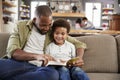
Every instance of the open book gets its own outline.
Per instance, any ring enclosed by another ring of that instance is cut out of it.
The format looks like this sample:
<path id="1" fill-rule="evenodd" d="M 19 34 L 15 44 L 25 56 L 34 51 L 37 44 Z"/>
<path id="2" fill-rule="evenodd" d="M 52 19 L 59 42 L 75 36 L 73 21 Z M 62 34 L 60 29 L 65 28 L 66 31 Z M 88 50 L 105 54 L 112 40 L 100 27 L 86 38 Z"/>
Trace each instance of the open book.
<path id="1" fill-rule="evenodd" d="M 49 65 L 60 66 L 66 66 L 66 63 L 59 62 L 55 61 L 50 61 L 44 66 L 51 66 Z M 31 60 L 33 61 L 29 61 L 29 63 L 35 65 L 39 67 L 42 66 L 43 62 L 41 61 L 35 60 Z"/>
<path id="2" fill-rule="evenodd" d="M 75 61 L 79 59 L 80 58 L 73 58 L 65 62 L 61 62 L 57 60 L 55 61 L 49 61 L 46 66 L 54 65 L 55 66 L 68 66 L 66 65 L 71 64 Z"/>
<path id="3" fill-rule="evenodd" d="M 73 58 L 69 60 L 66 62 L 62 62 L 57 60 L 55 61 L 47 61 L 49 62 L 45 65 L 48 66 L 52 65 L 55 66 L 67 66 L 68 64 L 72 64 L 74 60 L 75 61 L 79 59 L 80 58 Z M 31 60 L 33 61 L 29 61 L 29 63 L 35 65 L 39 67 L 42 66 L 43 62 L 41 61 L 35 60 Z"/>

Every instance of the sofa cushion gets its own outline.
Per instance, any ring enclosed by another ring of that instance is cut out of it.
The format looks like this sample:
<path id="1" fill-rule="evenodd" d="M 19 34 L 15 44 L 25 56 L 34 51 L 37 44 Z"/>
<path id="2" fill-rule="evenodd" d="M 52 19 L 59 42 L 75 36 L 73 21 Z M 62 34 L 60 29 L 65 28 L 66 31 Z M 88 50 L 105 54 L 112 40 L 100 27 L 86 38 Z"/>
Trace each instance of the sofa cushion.
<path id="1" fill-rule="evenodd" d="M 120 74 L 114 73 L 87 73 L 90 79 L 91 80 L 120 80 Z"/>
<path id="2" fill-rule="evenodd" d="M 87 49 L 85 51 L 84 58 L 85 66 L 84 64 L 83 69 L 87 72 L 104 72 L 102 73 L 107 72 L 118 72 L 118 68 L 117 53 L 116 42 L 114 37 L 109 35 L 95 35 L 91 36 L 87 36 L 77 37 L 77 39 L 79 39 L 81 41 L 86 43 L 87 45 Z"/>
<path id="3" fill-rule="evenodd" d="M 118 65 L 119 69 L 118 67 L 119 70 L 118 70 L 120 74 L 120 35 L 119 35 L 115 37 L 116 39 L 118 52 L 118 63 L 119 61 Z"/>
<path id="4" fill-rule="evenodd" d="M 10 34 L 8 33 L 0 33 L 0 57 L 1 57 L 6 54 L 6 49 L 8 41 Z"/>

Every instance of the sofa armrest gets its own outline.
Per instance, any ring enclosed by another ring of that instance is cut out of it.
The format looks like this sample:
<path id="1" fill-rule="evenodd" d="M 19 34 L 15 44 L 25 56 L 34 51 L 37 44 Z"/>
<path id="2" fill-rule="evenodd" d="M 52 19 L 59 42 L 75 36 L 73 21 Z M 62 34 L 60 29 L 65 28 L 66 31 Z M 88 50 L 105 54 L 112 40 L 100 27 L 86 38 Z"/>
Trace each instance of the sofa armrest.
<path id="1" fill-rule="evenodd" d="M 10 37 L 10 34 L 8 33 L 0 33 L 0 57 L 3 57 L 6 53 L 6 49 L 9 37 Z"/>

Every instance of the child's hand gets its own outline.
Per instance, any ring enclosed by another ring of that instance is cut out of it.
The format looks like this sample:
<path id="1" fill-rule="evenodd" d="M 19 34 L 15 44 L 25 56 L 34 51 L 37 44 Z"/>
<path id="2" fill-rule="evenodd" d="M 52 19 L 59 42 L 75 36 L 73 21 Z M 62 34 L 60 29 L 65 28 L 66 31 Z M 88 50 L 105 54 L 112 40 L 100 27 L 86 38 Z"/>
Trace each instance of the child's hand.
<path id="1" fill-rule="evenodd" d="M 82 59 L 78 57 L 74 58 L 73 58 L 68 61 L 67 64 L 68 67 L 72 66 L 76 66 L 81 67 L 84 65 L 83 59 Z"/>
<path id="2" fill-rule="evenodd" d="M 81 67 L 85 64 L 84 63 L 83 59 L 80 58 L 76 60 L 73 64 L 73 66 L 76 66 Z"/>
<path id="3" fill-rule="evenodd" d="M 78 58 L 76 57 L 77 58 L 73 58 L 69 60 L 68 59 L 67 66 L 71 67 L 69 66 L 73 66 Z"/>

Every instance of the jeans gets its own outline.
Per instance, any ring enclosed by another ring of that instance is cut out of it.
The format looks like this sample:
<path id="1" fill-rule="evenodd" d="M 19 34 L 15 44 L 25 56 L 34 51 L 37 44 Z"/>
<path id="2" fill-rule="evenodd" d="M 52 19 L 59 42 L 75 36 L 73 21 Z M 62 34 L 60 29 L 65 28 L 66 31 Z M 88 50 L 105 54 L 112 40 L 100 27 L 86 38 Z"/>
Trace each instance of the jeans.
<path id="1" fill-rule="evenodd" d="M 54 68 L 50 67 L 37 67 L 33 65 L 28 63 L 29 62 L 22 61 L 18 61 L 11 59 L 0 59 L 0 79 L 5 80 L 59 80 L 59 75 L 58 73 Z"/>
<path id="2" fill-rule="evenodd" d="M 70 75 L 69 69 L 65 67 L 56 67 L 57 72 L 58 70 L 59 76 L 59 80 L 71 80 Z"/>
<path id="3" fill-rule="evenodd" d="M 55 67 L 55 68 L 59 73 L 59 78 L 60 76 L 59 80 L 90 80 L 87 75 L 81 68 L 77 67 L 72 67 L 68 68 L 64 67 Z"/>
<path id="4" fill-rule="evenodd" d="M 73 80 L 90 80 L 86 73 L 80 68 L 78 67 L 72 67 L 70 68 L 71 78 Z"/>

